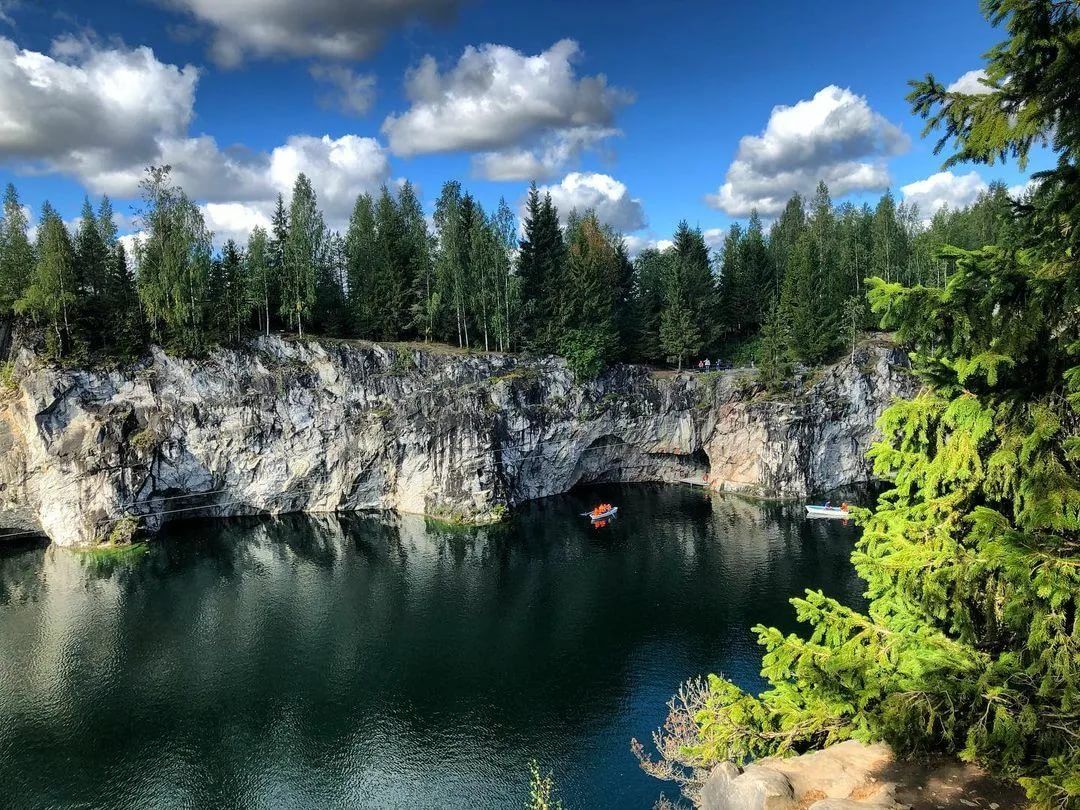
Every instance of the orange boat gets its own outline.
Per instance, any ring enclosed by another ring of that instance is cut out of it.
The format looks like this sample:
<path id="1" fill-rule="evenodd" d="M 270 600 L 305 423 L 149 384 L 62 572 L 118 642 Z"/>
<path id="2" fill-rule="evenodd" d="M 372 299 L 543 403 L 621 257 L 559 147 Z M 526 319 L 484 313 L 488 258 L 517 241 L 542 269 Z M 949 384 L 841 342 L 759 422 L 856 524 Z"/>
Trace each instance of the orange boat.
<path id="1" fill-rule="evenodd" d="M 582 513 L 582 516 L 588 516 L 593 522 L 602 521 L 614 517 L 618 511 L 618 507 L 605 503 L 599 505 L 589 512 Z"/>

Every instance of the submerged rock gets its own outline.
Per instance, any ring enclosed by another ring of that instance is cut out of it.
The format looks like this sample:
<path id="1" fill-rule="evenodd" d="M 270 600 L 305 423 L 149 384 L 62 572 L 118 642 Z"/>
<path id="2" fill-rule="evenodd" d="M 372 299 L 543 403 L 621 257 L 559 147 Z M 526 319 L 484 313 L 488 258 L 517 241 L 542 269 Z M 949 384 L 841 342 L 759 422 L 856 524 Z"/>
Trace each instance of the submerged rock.
<path id="1" fill-rule="evenodd" d="M 61 369 L 45 364 L 25 345 L 14 350 L 14 389 L 0 392 L 0 527 L 40 530 L 62 546 L 99 542 L 126 515 L 138 516 L 145 530 L 156 531 L 165 520 L 205 515 L 393 509 L 456 521 L 491 522 L 526 500 L 564 492 L 579 483 L 602 481 L 683 481 L 762 496 L 802 496 L 870 479 L 866 452 L 875 437 L 874 422 L 893 398 L 912 393 L 903 355 L 885 345 L 865 345 L 849 360 L 816 372 L 787 397 L 766 397 L 751 370 L 665 375 L 637 366 L 615 366 L 596 381 L 577 385 L 563 360 L 455 352 L 440 348 L 321 340 L 300 340 L 261 336 L 241 350 L 219 349 L 199 360 L 175 358 L 158 349 L 137 366 L 111 371 Z"/>

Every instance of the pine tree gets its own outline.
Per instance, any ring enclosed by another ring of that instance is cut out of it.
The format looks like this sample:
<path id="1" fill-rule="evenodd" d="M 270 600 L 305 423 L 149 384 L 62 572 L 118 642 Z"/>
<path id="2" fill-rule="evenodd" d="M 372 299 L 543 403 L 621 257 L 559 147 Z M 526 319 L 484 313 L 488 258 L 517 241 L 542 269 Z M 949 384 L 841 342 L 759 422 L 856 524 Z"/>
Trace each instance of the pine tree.
<path id="1" fill-rule="evenodd" d="M 757 353 L 760 379 L 769 391 L 777 392 L 792 378 L 791 345 L 792 341 L 791 328 L 785 313 L 785 308 L 777 301 L 770 310 L 762 327 L 760 340 Z"/>
<path id="2" fill-rule="evenodd" d="M 84 198 L 79 225 L 74 242 L 74 264 L 73 279 L 79 291 L 80 307 L 71 315 L 78 323 L 78 330 L 92 347 L 111 351 L 110 328 L 115 314 L 109 298 L 110 253 L 89 198 Z"/>
<path id="3" fill-rule="evenodd" d="M 398 273 L 397 283 L 401 290 L 394 315 L 398 333 L 430 337 L 423 329 L 426 325 L 422 315 L 418 320 L 417 313 L 423 310 L 418 305 L 430 288 L 434 278 L 431 250 L 431 241 L 422 207 L 412 184 L 406 181 L 397 192 L 397 215 L 400 232 L 397 257 Z"/>
<path id="4" fill-rule="evenodd" d="M 42 210 L 35 251 L 37 258 L 30 281 L 24 295 L 15 305 L 16 313 L 29 316 L 46 327 L 47 353 L 54 358 L 63 358 L 78 351 L 73 326 L 73 315 L 80 301 L 75 276 L 75 256 L 70 237 L 62 220 L 47 201 Z"/>
<path id="5" fill-rule="evenodd" d="M 693 325 L 692 333 L 696 336 L 697 351 L 717 338 L 718 297 L 716 282 L 712 272 L 708 250 L 700 229 L 691 229 L 685 220 L 679 223 L 673 238 L 674 263 L 678 265 L 677 273 L 680 292 L 677 304 L 668 302 L 679 309 L 687 308 Z"/>
<path id="6" fill-rule="evenodd" d="M 660 335 L 661 319 L 666 299 L 666 281 L 670 272 L 669 264 L 673 259 L 673 253 L 669 251 L 662 252 L 651 248 L 642 251 L 634 261 L 635 294 L 634 298 L 636 310 L 635 318 L 636 334 L 631 345 L 635 357 L 651 362 L 658 362 L 663 359 L 665 351 L 661 344 Z"/>
<path id="7" fill-rule="evenodd" d="M 346 276 L 348 291 L 347 302 L 351 324 L 350 333 L 362 337 L 374 337 L 376 330 L 374 306 L 374 294 L 377 242 L 375 221 L 374 202 L 369 194 L 361 194 L 357 199 L 350 217 L 345 242 Z M 429 329 L 435 315 L 430 312 Z"/>
<path id="8" fill-rule="evenodd" d="M 271 317 L 268 323 L 273 322 L 279 317 L 282 309 L 282 297 L 283 281 L 285 274 L 285 248 L 289 230 L 289 216 L 283 195 L 279 193 L 277 199 L 269 233 L 269 254 L 268 258 L 270 271 L 269 276 L 272 282 L 268 288 Z"/>
<path id="9" fill-rule="evenodd" d="M 619 334 L 616 317 L 619 277 L 621 269 L 616 237 L 601 226 L 594 212 L 589 211 L 568 227 L 569 242 L 567 256 L 566 289 L 562 292 L 563 308 L 560 314 L 560 348 L 578 379 L 594 378 L 617 355 Z"/>
<path id="10" fill-rule="evenodd" d="M 272 254 L 272 246 L 268 233 L 261 227 L 257 226 L 252 230 L 244 256 L 244 276 L 247 282 L 247 294 L 248 306 L 257 312 L 260 331 L 265 331 L 266 336 L 270 334 L 272 290 L 278 286 Z"/>
<path id="11" fill-rule="evenodd" d="M 14 185 L 9 183 L 6 188 L 3 204 L 3 217 L 0 223 L 0 318 L 13 312 L 16 301 L 23 297 L 29 285 L 34 263 L 33 251 L 28 238 L 28 220 L 20 202 Z"/>
<path id="12" fill-rule="evenodd" d="M 244 327 L 248 322 L 251 310 L 251 295 L 245 273 L 246 264 L 242 253 L 234 240 L 228 239 L 223 247 L 220 257 L 212 263 L 209 280 L 211 317 L 208 323 L 214 332 L 214 337 L 217 342 L 239 344 L 242 340 Z"/>
<path id="13" fill-rule="evenodd" d="M 400 314 L 405 306 L 408 289 L 405 285 L 405 277 L 400 266 L 404 234 L 397 204 L 385 185 L 375 204 L 374 212 L 376 235 L 372 285 L 369 289 L 370 314 L 375 338 L 383 340 L 395 340 L 401 338 L 401 331 L 408 321 Z"/>
<path id="14" fill-rule="evenodd" d="M 742 310 L 744 323 L 751 329 L 758 329 L 778 290 L 776 279 L 763 231 L 763 225 L 756 210 L 751 212 L 746 231 L 740 244 L 741 277 L 742 281 L 735 304 Z"/>

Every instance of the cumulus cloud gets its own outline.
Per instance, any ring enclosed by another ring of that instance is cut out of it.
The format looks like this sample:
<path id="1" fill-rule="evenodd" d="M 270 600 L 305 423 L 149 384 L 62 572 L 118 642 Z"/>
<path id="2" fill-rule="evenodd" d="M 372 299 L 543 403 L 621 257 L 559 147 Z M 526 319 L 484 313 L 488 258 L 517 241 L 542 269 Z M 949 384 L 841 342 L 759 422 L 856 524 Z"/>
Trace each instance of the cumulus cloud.
<path id="1" fill-rule="evenodd" d="M 985 70 L 979 69 L 966 72 L 946 88 L 948 92 L 954 92 L 963 93 L 971 95 L 978 95 L 991 93 L 992 89 L 983 83 L 987 75 Z"/>
<path id="2" fill-rule="evenodd" d="M 480 152 L 473 168 L 491 179 L 523 179 L 552 176 L 582 151 L 617 133 L 614 123 L 618 109 L 632 100 L 629 93 L 608 85 L 605 75 L 577 77 L 574 65 L 582 55 L 577 42 L 565 38 L 539 54 L 527 55 L 507 46 L 489 44 L 467 47 L 457 63 L 443 73 L 434 58 L 428 55 L 406 75 L 406 94 L 412 105 L 404 112 L 386 117 L 382 129 L 393 152 L 404 156 L 455 151 Z"/>
<path id="3" fill-rule="evenodd" d="M 320 102 L 326 106 L 336 108 L 347 114 L 360 116 L 367 113 L 374 101 L 376 79 L 373 74 L 361 74 L 341 65 L 318 63 L 309 68 L 310 75 L 317 81 L 329 86 L 331 90 L 320 97 Z"/>
<path id="4" fill-rule="evenodd" d="M 72 47 L 72 40 L 60 40 L 53 56 L 20 48 L 10 39 L 0 38 L 0 159 L 62 170 L 91 164 L 104 173 L 156 157 L 161 136 L 186 130 L 191 119 L 198 71 L 193 66 L 180 67 L 160 63 L 149 48 L 136 49 Z"/>
<path id="5" fill-rule="evenodd" d="M 149 48 L 101 47 L 82 39 L 57 40 L 49 55 L 19 48 L 12 41 L 0 37 L 0 163 L 24 172 L 61 173 L 74 177 L 90 192 L 122 197 L 135 196 L 148 164 L 173 166 L 172 179 L 194 198 L 210 203 L 240 203 L 265 213 L 279 192 L 288 194 L 298 172 L 308 173 L 330 222 L 344 221 L 357 193 L 376 189 L 390 177 L 389 158 L 377 140 L 348 134 L 336 139 L 296 134 L 268 153 L 239 146 L 221 147 L 212 136 L 187 133 L 193 114 L 198 70 L 161 63 Z M 219 209 L 215 215 L 235 214 L 238 209 Z M 221 230 L 228 233 L 233 226 L 222 220 Z"/>
<path id="6" fill-rule="evenodd" d="M 898 127 L 870 108 L 865 98 L 846 89 L 831 85 L 817 92 L 811 99 L 800 101 L 793 106 L 775 106 L 761 135 L 744 136 L 740 141 L 735 159 L 728 169 L 724 184 L 706 199 L 709 204 L 732 216 L 746 216 L 756 208 L 763 217 L 777 216 L 793 193 L 812 194 L 819 180 L 824 180 L 837 197 L 856 191 L 885 189 L 890 181 L 885 160 L 908 149 L 909 139 Z"/>
<path id="7" fill-rule="evenodd" d="M 220 65 L 226 67 L 236 66 L 249 56 L 317 57 L 323 59 L 364 59 L 378 49 L 389 31 L 418 20 L 442 20 L 451 18 L 461 0 L 304 0 L 297 2 L 286 0 L 163 0 L 166 4 L 189 14 L 197 21 L 213 29 L 210 55 Z"/>
<path id="8" fill-rule="evenodd" d="M 550 194 L 564 224 L 572 211 L 582 212 L 592 209 L 600 221 L 623 233 L 642 229 L 647 223 L 641 200 L 632 197 L 624 184 L 606 174 L 573 172 L 564 177 L 559 184 L 539 187 L 540 194 Z"/>
<path id="9" fill-rule="evenodd" d="M 635 258 L 643 251 L 649 249 L 654 249 L 662 252 L 674 246 L 673 240 L 667 239 L 657 239 L 651 235 L 624 235 L 623 239 L 627 254 L 631 259 Z"/>
<path id="10" fill-rule="evenodd" d="M 231 238 L 242 246 L 246 243 L 252 230 L 257 226 L 269 231 L 271 225 L 269 216 L 261 206 L 233 202 L 231 203 L 211 203 L 201 206 L 205 222 L 209 230 L 214 232 L 216 241 L 220 244 Z"/>
<path id="11" fill-rule="evenodd" d="M 943 171 L 901 187 L 904 201 L 910 205 L 917 205 L 920 213 L 923 217 L 929 218 L 943 208 L 958 209 L 971 205 L 979 195 L 988 189 L 987 183 L 974 171 L 961 175 L 957 175 L 950 171 Z"/>
<path id="12" fill-rule="evenodd" d="M 336 139 L 328 137 L 294 136 L 272 151 L 269 164 L 269 178 L 276 191 L 288 194 L 298 174 L 302 172 L 308 176 L 317 193 L 320 206 L 331 225 L 338 225 L 347 218 L 359 193 L 374 191 L 389 180 L 390 172 L 389 160 L 383 147 L 374 138 L 346 135 Z"/>

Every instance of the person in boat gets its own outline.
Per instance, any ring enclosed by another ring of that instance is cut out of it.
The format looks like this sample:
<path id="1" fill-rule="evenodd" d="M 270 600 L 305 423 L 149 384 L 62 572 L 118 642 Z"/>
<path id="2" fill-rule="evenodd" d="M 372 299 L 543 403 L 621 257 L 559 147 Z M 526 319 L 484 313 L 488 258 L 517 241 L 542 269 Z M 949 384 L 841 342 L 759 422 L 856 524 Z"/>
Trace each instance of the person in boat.
<path id="1" fill-rule="evenodd" d="M 840 507 L 842 511 L 846 512 L 849 510 L 849 506 L 847 502 L 842 502 L 841 507 Z"/>

